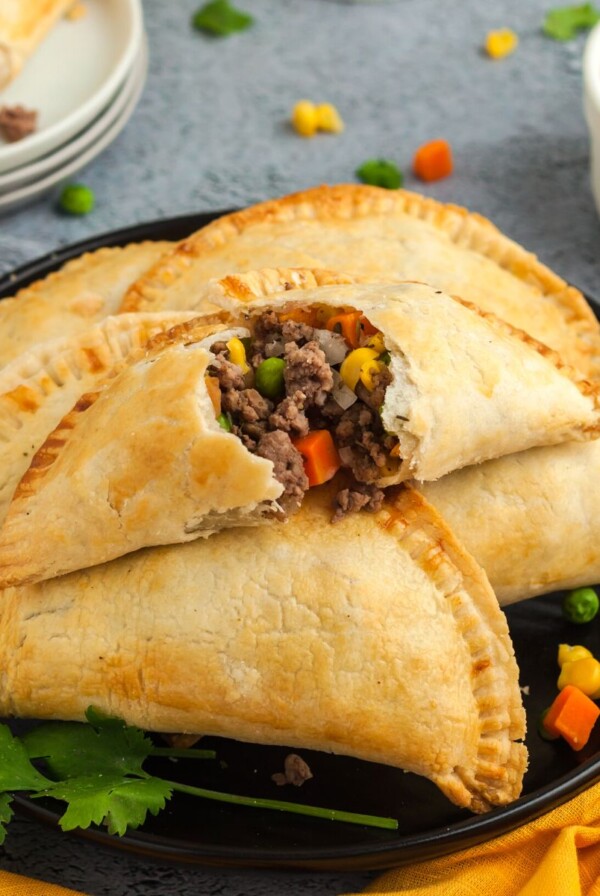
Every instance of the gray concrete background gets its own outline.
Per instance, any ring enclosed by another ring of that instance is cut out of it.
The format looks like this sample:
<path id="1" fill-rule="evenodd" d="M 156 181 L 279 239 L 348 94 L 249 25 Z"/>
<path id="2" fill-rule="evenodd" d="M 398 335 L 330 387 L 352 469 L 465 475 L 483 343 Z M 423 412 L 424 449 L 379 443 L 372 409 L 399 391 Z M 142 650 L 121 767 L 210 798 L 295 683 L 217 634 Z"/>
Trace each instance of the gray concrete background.
<path id="1" fill-rule="evenodd" d="M 405 186 L 480 211 L 570 281 L 600 298 L 600 223 L 593 206 L 588 183 L 588 141 L 581 105 L 581 59 L 584 37 L 562 45 L 541 36 L 540 24 L 551 0 L 400 0 L 396 3 L 354 6 L 323 0 L 238 0 L 257 20 L 252 30 L 221 41 L 194 33 L 188 23 L 199 0 L 143 0 L 150 45 L 150 76 L 135 116 L 113 145 L 77 177 L 95 189 L 98 207 L 88 218 L 74 219 L 57 214 L 52 194 L 0 221 L 0 271 L 6 271 L 55 248 L 115 228 L 163 217 L 244 205 L 315 184 L 353 181 L 355 168 L 369 156 L 394 158 L 406 173 Z M 362 888 L 372 874 L 276 874 L 163 867 L 101 849 L 21 819 L 14 823 L 0 858 L 0 867 L 84 890 L 93 896 L 236 894 L 295 896 L 300 893 L 337 894 Z M 346 122 L 345 133 L 302 141 L 287 124 L 292 103 L 303 97 L 336 103 Z M 451 178 L 423 188 L 409 172 L 415 146 L 438 135 L 451 140 L 457 170 Z M 518 52 L 502 62 L 491 62 L 479 51 L 487 30 L 510 25 L 521 36 Z"/>

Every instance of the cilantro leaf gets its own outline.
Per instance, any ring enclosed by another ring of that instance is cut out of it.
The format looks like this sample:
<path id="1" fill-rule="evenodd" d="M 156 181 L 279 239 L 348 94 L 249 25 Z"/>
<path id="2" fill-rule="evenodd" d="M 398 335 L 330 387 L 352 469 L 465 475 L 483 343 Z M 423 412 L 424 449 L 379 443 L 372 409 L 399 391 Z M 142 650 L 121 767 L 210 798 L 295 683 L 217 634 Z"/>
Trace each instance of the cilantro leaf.
<path id="1" fill-rule="evenodd" d="M 6 825 L 12 819 L 13 812 L 11 804 L 12 800 L 9 794 L 3 793 L 5 794 L 0 794 L 0 845 L 2 845 L 5 839 L 6 833 Z"/>
<path id="2" fill-rule="evenodd" d="M 68 807 L 60 820 L 60 826 L 65 831 L 77 828 L 86 828 L 93 823 L 97 824 L 106 823 L 110 834 L 123 835 L 128 828 L 136 828 L 143 824 L 148 811 L 155 815 L 164 807 L 167 800 L 171 797 L 172 789 L 169 783 L 155 777 L 137 778 L 129 778 L 117 775 L 98 774 L 72 778 L 67 781 L 57 782 L 36 797 L 47 796 L 68 802 Z"/>
<path id="3" fill-rule="evenodd" d="M 0 725 L 0 793 L 15 790 L 27 790 L 38 791 L 48 786 L 51 782 L 38 772 L 36 768 L 31 764 L 27 751 L 21 741 L 13 736 L 7 725 Z"/>
<path id="4" fill-rule="evenodd" d="M 403 175 L 395 163 L 389 160 L 383 159 L 370 159 L 363 163 L 356 171 L 356 175 L 363 183 L 390 189 L 397 189 L 401 187 L 403 182 Z"/>
<path id="5" fill-rule="evenodd" d="M 252 16 L 232 6 L 228 0 L 212 0 L 199 9 L 192 17 L 192 24 L 196 29 L 205 31 L 217 36 L 227 36 L 235 32 L 242 31 L 251 26 L 254 20 Z"/>
<path id="6" fill-rule="evenodd" d="M 600 11 L 589 2 L 581 5 L 557 8 L 548 12 L 542 26 L 543 32 L 548 36 L 559 41 L 567 41 L 575 37 L 578 31 L 592 28 L 600 19 Z"/>
<path id="7" fill-rule="evenodd" d="M 63 779 L 76 778 L 81 775 L 143 774 L 142 765 L 153 749 L 152 742 L 138 729 L 127 725 L 119 719 L 105 718 L 90 709 L 86 714 L 91 724 L 72 722 L 48 723 L 31 730 L 22 738 L 30 758 L 44 758 L 53 777 Z"/>

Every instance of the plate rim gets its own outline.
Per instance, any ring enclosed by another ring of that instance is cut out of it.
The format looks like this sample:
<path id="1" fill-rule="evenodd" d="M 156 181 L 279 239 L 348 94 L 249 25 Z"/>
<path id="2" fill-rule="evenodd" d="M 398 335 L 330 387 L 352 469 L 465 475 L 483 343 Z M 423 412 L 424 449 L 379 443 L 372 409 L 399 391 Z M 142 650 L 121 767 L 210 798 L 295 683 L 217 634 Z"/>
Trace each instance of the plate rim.
<path id="1" fill-rule="evenodd" d="M 144 55 L 148 53 L 145 37 L 138 50 L 132 66 L 123 82 L 119 87 L 112 103 L 103 109 L 90 125 L 84 128 L 73 137 L 44 155 L 5 172 L 0 172 L 0 198 L 12 190 L 16 190 L 26 186 L 37 178 L 52 172 L 55 168 L 72 160 L 75 155 L 86 150 L 97 141 L 114 121 L 122 114 L 141 77 L 145 80 L 147 67 L 144 62 Z"/>
<path id="2" fill-rule="evenodd" d="M 74 109 L 54 124 L 32 135 L 25 144 L 19 143 L 0 145 L 0 172 L 5 173 L 40 157 L 71 137 L 77 131 L 86 127 L 96 114 L 113 101 L 114 97 L 130 69 L 140 45 L 143 33 L 143 15 L 140 0 L 119 0 L 119 8 L 129 14 L 129 37 L 116 63 L 104 80 L 82 105 Z M 23 160 L 18 161 L 21 155 Z"/>
<path id="3" fill-rule="evenodd" d="M 230 845 L 205 847 L 175 840 L 166 845 L 157 834 L 134 830 L 119 838 L 97 827 L 70 832 L 108 849 L 115 849 L 158 860 L 190 865 L 288 870 L 333 871 L 379 871 L 462 851 L 482 842 L 504 835 L 564 804 L 600 779 L 600 751 L 566 774 L 509 804 L 481 815 L 474 815 L 447 826 L 401 837 L 400 844 L 391 832 L 388 841 L 331 847 L 292 848 L 239 848 L 232 857 Z M 222 209 L 154 219 L 104 232 L 67 245 L 27 263 L 0 277 L 0 300 L 11 295 L 80 254 L 108 246 L 120 246 L 147 239 L 172 239 L 172 230 L 178 234 L 177 239 L 182 240 L 207 223 L 236 209 Z M 56 829 L 59 814 L 16 793 L 13 800 L 19 812 Z M 592 297 L 585 295 L 595 313 L 600 315 L 600 303 Z"/>
<path id="4" fill-rule="evenodd" d="M 124 105 L 117 117 L 109 120 L 108 125 L 98 138 L 74 157 L 70 158 L 56 169 L 50 171 L 39 179 L 27 183 L 11 191 L 0 193 L 0 215 L 8 214 L 15 207 L 30 202 L 49 191 L 63 180 L 76 174 L 105 150 L 119 135 L 129 121 L 135 110 L 144 88 L 147 74 L 148 55 L 144 45 L 140 53 L 140 63 L 139 70 L 136 62 L 135 75 Z"/>

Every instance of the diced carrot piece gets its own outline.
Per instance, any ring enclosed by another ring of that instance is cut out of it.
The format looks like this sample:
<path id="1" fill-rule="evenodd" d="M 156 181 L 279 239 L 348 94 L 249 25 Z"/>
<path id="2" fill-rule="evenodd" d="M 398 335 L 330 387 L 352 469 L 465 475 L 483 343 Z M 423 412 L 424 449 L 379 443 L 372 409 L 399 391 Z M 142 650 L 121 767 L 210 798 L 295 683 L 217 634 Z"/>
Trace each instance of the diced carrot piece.
<path id="1" fill-rule="evenodd" d="M 204 379 L 207 391 L 213 405 L 215 413 L 215 417 L 218 417 L 221 413 L 221 392 L 219 384 L 219 380 L 215 377 L 206 375 Z"/>
<path id="2" fill-rule="evenodd" d="M 319 485 L 330 480 L 340 468 L 341 461 L 330 432 L 326 430 L 313 430 L 305 436 L 293 440 L 293 444 L 303 457 L 305 470 L 310 487 Z"/>
<path id="3" fill-rule="evenodd" d="M 326 328 L 331 331 L 337 331 L 341 333 L 351 348 L 355 348 L 360 347 L 361 335 L 375 335 L 378 331 L 360 311 L 351 311 L 349 312 L 343 312 L 332 316 L 326 322 Z"/>
<path id="4" fill-rule="evenodd" d="M 453 161 L 451 147 L 446 140 L 441 139 L 431 141 L 419 147 L 414 155 L 413 168 L 415 175 L 424 181 L 431 182 L 449 176 L 453 170 Z"/>
<path id="5" fill-rule="evenodd" d="M 330 317 L 326 323 L 326 328 L 331 331 L 341 333 L 348 344 L 353 348 L 357 348 L 360 343 L 360 320 L 362 316 L 361 312 L 354 311 L 341 313 Z"/>
<path id="6" fill-rule="evenodd" d="M 299 307 L 293 308 L 289 311 L 281 313 L 279 317 L 281 321 L 292 321 L 298 323 L 303 323 L 309 326 L 318 327 L 319 325 L 319 309 L 316 305 L 312 307 Z"/>
<path id="7" fill-rule="evenodd" d="M 368 336 L 374 335 L 379 332 L 376 327 L 373 326 L 367 318 L 363 315 L 360 320 L 360 327 L 363 333 Z"/>
<path id="8" fill-rule="evenodd" d="M 581 750 L 588 741 L 592 730 L 596 721 L 600 715 L 600 708 L 586 695 L 578 688 L 572 685 L 568 685 L 558 694 L 543 720 L 543 726 L 550 734 L 562 736 L 576 752 Z"/>

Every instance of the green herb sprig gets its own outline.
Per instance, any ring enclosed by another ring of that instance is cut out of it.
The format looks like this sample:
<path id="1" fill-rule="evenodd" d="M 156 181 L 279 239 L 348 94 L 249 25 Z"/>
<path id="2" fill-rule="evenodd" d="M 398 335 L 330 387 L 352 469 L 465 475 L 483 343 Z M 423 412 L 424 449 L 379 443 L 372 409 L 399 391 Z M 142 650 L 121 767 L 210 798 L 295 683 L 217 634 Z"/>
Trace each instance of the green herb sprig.
<path id="1" fill-rule="evenodd" d="M 579 31 L 592 28 L 600 19 L 600 11 L 591 3 L 557 8 L 548 12 L 542 26 L 543 33 L 557 41 L 568 41 L 575 37 Z"/>
<path id="2" fill-rule="evenodd" d="M 150 757 L 169 757 L 191 759 L 216 759 L 215 751 L 192 748 L 158 747 L 139 729 L 89 708 L 86 713 L 87 723 L 67 722 L 43 723 L 20 738 L 13 735 L 8 726 L 0 724 L 0 845 L 4 842 L 7 826 L 13 815 L 11 801 L 13 792 L 28 792 L 32 798 L 50 797 L 65 802 L 68 806 L 58 822 L 64 831 L 105 823 L 110 834 L 122 836 L 129 829 L 136 829 L 144 823 L 149 813 L 155 815 L 163 809 L 174 791 L 236 805 L 276 810 L 331 820 L 395 830 L 399 826 L 395 819 L 317 807 L 284 801 L 235 795 L 184 784 L 151 775 L 144 770 L 143 764 Z M 42 765 L 44 774 L 34 765 L 34 761 Z"/>
<path id="3" fill-rule="evenodd" d="M 192 18 L 193 27 L 219 37 L 228 36 L 236 32 L 245 30 L 253 24 L 254 20 L 251 15 L 232 6 L 229 0 L 212 0 L 196 11 Z"/>

